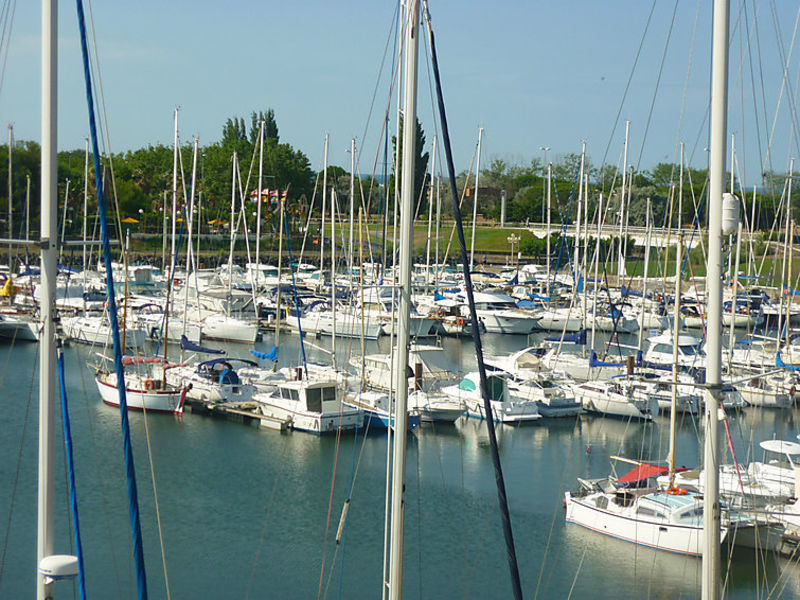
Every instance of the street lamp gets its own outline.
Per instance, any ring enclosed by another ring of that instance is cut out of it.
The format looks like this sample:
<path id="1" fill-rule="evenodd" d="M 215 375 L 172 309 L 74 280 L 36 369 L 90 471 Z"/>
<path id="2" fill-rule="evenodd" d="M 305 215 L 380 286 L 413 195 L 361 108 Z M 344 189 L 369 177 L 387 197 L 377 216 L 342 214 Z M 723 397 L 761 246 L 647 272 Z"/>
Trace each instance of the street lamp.
<path id="1" fill-rule="evenodd" d="M 542 223 L 546 222 L 545 221 L 545 195 L 546 191 L 544 177 L 543 180 L 542 209 Z M 547 165 L 547 152 L 552 148 L 548 146 L 540 146 L 539 149 L 543 151 L 544 155 L 543 169 L 546 169 Z"/>
<path id="2" fill-rule="evenodd" d="M 507 240 L 511 246 L 511 264 L 514 265 L 514 252 L 515 244 L 519 248 L 520 237 L 512 233 L 512 234 L 507 237 Z M 517 255 L 516 267 L 517 269 L 517 274 L 518 276 L 519 264 L 519 252 Z"/>
<path id="3" fill-rule="evenodd" d="M 146 215 L 144 214 L 144 210 L 141 208 L 139 208 L 138 211 L 140 217 L 140 221 L 144 222 L 143 223 L 142 233 L 146 233 Z"/>

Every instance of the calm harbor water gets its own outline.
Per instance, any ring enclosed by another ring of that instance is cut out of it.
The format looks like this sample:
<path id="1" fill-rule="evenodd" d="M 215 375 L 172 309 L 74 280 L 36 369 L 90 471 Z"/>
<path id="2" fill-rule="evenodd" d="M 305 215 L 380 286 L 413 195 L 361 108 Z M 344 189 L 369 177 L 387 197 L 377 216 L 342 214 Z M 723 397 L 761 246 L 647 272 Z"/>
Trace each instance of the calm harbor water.
<path id="1" fill-rule="evenodd" d="M 150 597 L 166 597 L 154 498 L 155 480 L 171 594 L 175 598 L 314 598 L 371 598 L 380 597 L 381 589 L 387 447 L 385 434 L 319 438 L 298 432 L 282 433 L 189 413 L 182 417 L 130 414 L 135 453 Z M 575 487 L 576 476 L 599 477 L 609 473 L 611 454 L 663 461 L 668 447 L 668 418 L 646 425 L 583 415 L 577 419 L 551 420 L 520 428 L 499 427 L 499 438 L 525 598 L 694 598 L 700 595 L 700 561 L 648 550 L 564 524 L 563 491 Z M 408 458 L 404 595 L 408 598 L 497 598 L 511 595 L 487 436 L 484 423 L 463 419 L 453 427 L 423 427 L 410 438 Z M 86 361 L 94 359 L 95 349 L 72 345 L 64 350 L 89 598 L 135 598 L 125 481 L 118 411 L 101 403 Z M 0 428 L 0 570 L 0 598 L 30 598 L 35 590 L 38 345 L 0 346 L 0 382 L 5 413 Z M 757 558 L 745 551 L 735 554 L 726 573 L 726 596 L 733 598 L 794 598 L 800 596 L 800 568 L 783 559 Z M 768 438 L 795 439 L 797 410 L 771 411 L 751 408 L 728 419 L 738 460 L 752 458 L 758 442 Z M 56 552 L 72 552 L 63 442 L 57 443 Z M 678 423 L 678 463 L 695 466 L 701 453 L 702 433 L 696 420 L 687 416 Z M 444 340 L 458 372 L 475 367 L 474 349 L 469 341 Z M 485 336 L 486 353 L 508 352 L 526 346 L 527 339 L 517 336 Z M 281 362 L 293 363 L 298 357 L 298 338 L 282 335 Z M 342 503 L 352 498 L 345 535 L 339 546 L 334 541 Z M 337 355 L 359 352 L 359 341 L 338 340 Z M 73 585 L 65 582 L 56 587 L 57 597 L 73 597 Z M 326 354 L 308 346 L 309 358 L 324 362 Z M 247 347 L 228 346 L 232 356 L 246 357 Z M 388 338 L 367 347 L 388 352 Z M 151 477 L 147 438 L 155 471 Z M 329 338 L 312 342 L 329 348 Z M 269 336 L 258 348 L 272 347 Z"/>

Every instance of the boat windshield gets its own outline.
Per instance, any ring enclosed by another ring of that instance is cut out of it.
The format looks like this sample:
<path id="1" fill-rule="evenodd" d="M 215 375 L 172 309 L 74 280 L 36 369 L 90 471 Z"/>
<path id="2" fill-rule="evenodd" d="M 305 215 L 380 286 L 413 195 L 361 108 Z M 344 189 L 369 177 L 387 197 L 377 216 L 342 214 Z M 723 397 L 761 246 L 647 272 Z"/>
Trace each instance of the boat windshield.
<path id="1" fill-rule="evenodd" d="M 704 353 L 700 344 L 695 345 L 680 345 L 679 350 L 682 355 L 689 356 L 704 356 Z"/>

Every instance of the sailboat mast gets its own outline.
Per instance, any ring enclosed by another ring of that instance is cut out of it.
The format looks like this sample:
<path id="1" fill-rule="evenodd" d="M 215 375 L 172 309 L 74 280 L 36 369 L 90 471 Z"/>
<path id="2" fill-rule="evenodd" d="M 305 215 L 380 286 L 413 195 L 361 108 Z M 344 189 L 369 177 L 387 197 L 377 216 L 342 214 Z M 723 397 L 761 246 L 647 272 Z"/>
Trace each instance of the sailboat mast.
<path id="1" fill-rule="evenodd" d="M 482 126 L 479 130 L 479 134 L 477 152 L 477 160 L 476 175 L 475 192 L 473 202 L 473 208 L 472 227 L 470 253 L 470 270 L 474 269 L 474 255 L 475 245 L 476 225 L 478 201 L 480 170 L 482 141 L 483 130 Z"/>
<path id="2" fill-rule="evenodd" d="M 349 257 L 348 264 L 348 278 L 352 283 L 354 260 L 354 219 L 355 197 L 355 138 L 351 138 L 351 164 L 350 187 L 350 204 L 349 227 L 349 244 L 348 253 Z"/>
<path id="3" fill-rule="evenodd" d="M 278 282 L 276 296 L 275 342 L 275 347 L 279 349 L 280 337 L 281 298 L 281 288 L 282 284 L 281 279 L 282 250 L 283 244 L 284 215 L 285 205 L 285 198 L 281 195 L 278 200 L 279 202 L 279 238 L 278 261 L 277 267 L 278 273 Z M 277 357 L 273 364 L 273 371 L 277 371 L 278 365 Z M 291 263 L 290 270 L 291 272 Z"/>
<path id="4" fill-rule="evenodd" d="M 259 164 L 257 193 L 256 197 L 257 201 L 256 246 L 255 253 L 255 263 L 256 271 L 255 284 L 256 290 L 260 289 L 260 277 L 261 273 L 260 266 L 260 251 L 262 211 L 263 171 L 263 153 L 264 131 L 264 121 L 261 119 L 259 129 Z"/>
<path id="5" fill-rule="evenodd" d="M 413 239 L 413 215 L 416 132 L 417 68 L 419 30 L 419 0 L 408 0 L 404 44 L 405 52 L 404 119 L 403 135 L 401 235 L 400 240 L 400 274 L 397 349 L 397 367 L 395 371 L 395 429 L 392 474 L 389 579 L 389 600 L 400 600 L 402 593 L 404 507 L 408 421 L 407 403 L 408 389 L 407 373 L 408 363 L 411 273 L 411 263 Z"/>
<path id="6" fill-rule="evenodd" d="M 641 352 L 643 348 L 643 342 L 645 318 L 647 298 L 647 285 L 649 269 L 649 264 L 651 245 L 651 199 L 649 196 L 646 201 L 646 237 L 644 261 L 644 267 L 642 291 L 642 301 L 640 315 L 640 322 L 637 351 Z"/>
<path id="7" fill-rule="evenodd" d="M 232 180 L 231 207 L 229 223 L 230 241 L 230 245 L 228 265 L 228 296 L 230 299 L 232 293 L 233 265 L 233 257 L 235 246 L 235 241 L 238 225 L 238 215 L 236 209 L 236 184 L 237 162 L 237 152 L 234 150 L 232 161 Z M 230 317 L 230 301 L 226 306 L 226 314 Z"/>
<path id="8" fill-rule="evenodd" d="M 626 121 L 625 136 L 622 171 L 622 180 L 620 197 L 619 230 L 619 252 L 617 270 L 619 280 L 625 275 L 624 253 L 623 242 L 625 215 L 626 190 L 627 161 L 630 124 L 630 120 Z"/>
<path id="9" fill-rule="evenodd" d="M 683 235 L 679 233 L 676 251 L 675 292 L 673 331 L 673 353 L 670 425 L 669 453 L 668 457 L 669 475 L 669 488 L 674 488 L 675 470 L 675 464 L 677 412 L 677 384 L 680 319 L 681 279 L 681 265 L 683 245 Z"/>
<path id="10" fill-rule="evenodd" d="M 433 215 L 434 193 L 433 180 L 435 176 L 436 158 L 436 153 L 437 137 L 434 135 L 432 149 L 431 176 L 431 182 L 429 194 L 429 207 L 428 224 L 426 248 L 426 258 L 425 281 L 426 290 L 428 290 L 430 282 L 430 261 L 432 238 L 431 239 L 432 229 Z"/>
<path id="11" fill-rule="evenodd" d="M 84 194 L 83 213 L 82 236 L 84 242 L 82 252 L 82 262 L 83 280 L 84 288 L 86 285 L 87 251 L 86 241 L 87 237 L 88 198 L 88 179 L 89 157 L 89 140 L 87 136 L 86 140 L 84 178 Z M 28 239 L 27 224 L 26 226 L 26 240 Z M 25 214 L 28 221 L 29 221 L 29 215 Z"/>
<path id="12" fill-rule="evenodd" d="M 551 275 L 550 270 L 551 260 L 550 256 L 551 250 L 551 216 L 552 168 L 552 163 L 547 164 L 547 191 L 546 238 L 546 289 L 545 293 L 549 304 L 551 285 Z"/>
<path id="13" fill-rule="evenodd" d="M 13 125 L 9 124 L 8 127 L 8 239 L 12 240 L 14 236 L 13 231 L 13 158 Z M 13 242 L 9 241 L 8 252 L 8 259 L 9 275 L 13 274 L 12 265 Z"/>
<path id="14" fill-rule="evenodd" d="M 328 154 L 328 147 L 329 135 L 326 131 L 324 145 L 323 184 L 321 214 L 320 237 L 319 241 L 320 249 L 320 265 L 319 269 L 320 273 L 320 277 L 318 283 L 318 288 L 321 287 L 323 280 L 324 258 L 324 250 L 325 246 L 324 241 L 325 216 L 327 193 L 327 176 Z"/>
<path id="15" fill-rule="evenodd" d="M 725 180 L 728 70 L 729 0 L 714 0 L 713 14 L 711 125 L 709 167 L 709 240 L 707 277 L 708 305 L 707 357 L 704 466 L 706 478 L 704 501 L 704 550 L 702 560 L 702 600 L 715 600 L 721 597 L 719 473 L 719 427 L 718 418 L 721 378 L 721 332 L 722 284 L 721 280 L 722 212 L 722 198 Z"/>
<path id="16" fill-rule="evenodd" d="M 169 266 L 164 269 L 172 279 L 173 275 L 172 270 L 176 255 L 176 226 L 177 204 L 177 184 L 178 162 L 178 108 L 176 108 L 174 114 L 174 136 L 173 159 L 172 203 L 172 231 L 170 261 Z M 169 306 L 167 303 L 166 311 L 169 312 Z M 171 287 L 171 280 L 167 285 Z"/>
<path id="17" fill-rule="evenodd" d="M 336 295 L 335 279 L 336 259 L 335 253 L 336 245 L 336 228 L 336 212 L 337 196 L 335 188 L 333 188 L 331 198 L 331 234 L 330 238 L 331 248 L 331 279 L 330 283 L 331 291 L 331 307 L 333 324 L 332 326 L 331 359 L 334 370 L 336 369 Z"/>
<path id="18" fill-rule="evenodd" d="M 38 570 L 38 566 L 42 559 L 53 554 L 53 516 L 55 397 L 56 349 L 54 311 L 57 256 L 56 252 L 57 168 L 57 0 L 42 0 L 42 43 L 41 198 L 41 283 L 40 306 L 41 323 L 39 367 L 40 371 L 39 414 L 37 529 L 37 600 L 43 600 L 52 596 L 52 586 Z"/>

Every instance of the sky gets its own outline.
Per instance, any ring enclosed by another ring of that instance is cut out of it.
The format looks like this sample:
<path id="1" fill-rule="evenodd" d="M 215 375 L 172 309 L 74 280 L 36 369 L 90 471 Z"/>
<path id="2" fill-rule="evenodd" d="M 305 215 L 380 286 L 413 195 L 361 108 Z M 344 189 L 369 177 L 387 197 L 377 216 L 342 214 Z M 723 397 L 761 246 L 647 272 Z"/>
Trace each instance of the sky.
<path id="1" fill-rule="evenodd" d="M 679 142 L 684 141 L 688 165 L 706 166 L 712 1 L 641 0 L 495 0 L 429 1 L 457 172 L 468 169 L 475 153 L 479 127 L 484 129 L 481 159 L 483 169 L 496 159 L 525 166 L 535 157 L 552 161 L 568 153 L 579 153 L 584 140 L 592 165 L 621 164 L 626 120 L 631 120 L 628 163 L 645 170 L 660 162 L 678 162 Z M 315 170 L 321 169 L 324 134 L 330 133 L 329 162 L 350 169 L 350 139 L 356 137 L 361 175 L 381 170 L 382 150 L 378 140 L 384 112 L 393 96 L 390 69 L 396 47 L 396 3 L 392 0 L 304 1 L 92 0 L 91 8 L 112 150 L 118 152 L 154 144 L 172 144 L 174 108 L 180 108 L 180 138 L 185 143 L 198 135 L 201 145 L 217 141 L 227 118 L 273 108 L 282 140 L 307 154 Z M 796 111 L 800 50 L 792 45 L 800 2 L 789 0 L 731 0 L 729 133 L 736 136 L 737 170 L 745 184 L 756 185 L 763 169 L 786 170 L 790 156 L 800 156 Z M 40 140 L 40 2 L 15 2 L 11 36 L 4 36 L 2 50 L 8 52 L 0 93 L 0 121 L 14 124 L 16 139 Z M 75 4 L 59 3 L 59 149 L 82 148 L 88 129 Z M 420 43 L 418 114 L 429 145 L 437 128 L 428 43 Z"/>

